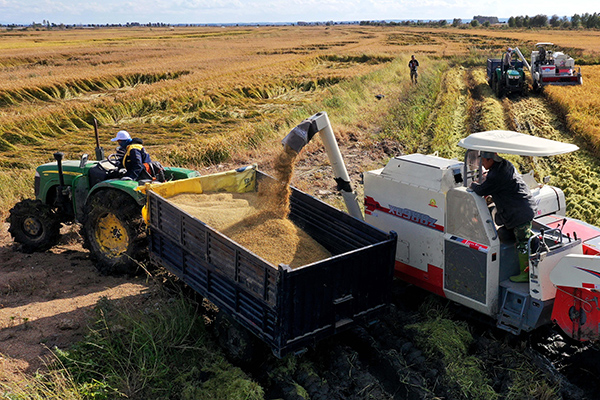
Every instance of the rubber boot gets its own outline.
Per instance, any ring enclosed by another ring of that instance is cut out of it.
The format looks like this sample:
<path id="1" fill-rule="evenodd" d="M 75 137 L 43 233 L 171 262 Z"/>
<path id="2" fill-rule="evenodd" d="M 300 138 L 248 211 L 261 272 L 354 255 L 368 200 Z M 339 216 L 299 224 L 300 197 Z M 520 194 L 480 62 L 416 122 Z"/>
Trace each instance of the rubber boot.
<path id="1" fill-rule="evenodd" d="M 529 282 L 529 277 L 528 254 L 524 253 L 518 253 L 519 264 L 520 270 L 520 274 L 515 276 L 509 277 L 510 281 L 518 283 Z"/>

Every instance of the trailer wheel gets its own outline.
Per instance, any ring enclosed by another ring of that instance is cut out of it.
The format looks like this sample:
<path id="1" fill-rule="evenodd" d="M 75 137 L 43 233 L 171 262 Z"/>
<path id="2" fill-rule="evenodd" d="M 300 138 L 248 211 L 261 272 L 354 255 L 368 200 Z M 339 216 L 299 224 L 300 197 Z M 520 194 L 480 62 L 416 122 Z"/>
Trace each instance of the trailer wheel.
<path id="1" fill-rule="evenodd" d="M 15 241 L 22 245 L 22 251 L 28 253 L 47 250 L 57 244 L 60 237 L 60 222 L 58 217 L 51 207 L 39 200 L 26 199 L 16 204 L 10 211 L 8 222 L 11 224 L 8 230 L 11 234 Z"/>
<path id="2" fill-rule="evenodd" d="M 94 193 L 87 201 L 84 208 L 83 229 L 84 247 L 89 250 L 99 272 L 105 275 L 118 275 L 127 274 L 132 275 L 138 272 L 140 264 L 147 260 L 148 246 L 146 227 L 141 214 L 141 207 L 129 194 L 113 189 L 109 189 Z"/>
<path id="3" fill-rule="evenodd" d="M 223 312 L 219 311 L 216 318 L 215 325 L 218 342 L 220 346 L 230 359 L 243 363 L 249 363 L 254 359 L 255 351 L 258 346 L 258 340 L 245 328 Z"/>

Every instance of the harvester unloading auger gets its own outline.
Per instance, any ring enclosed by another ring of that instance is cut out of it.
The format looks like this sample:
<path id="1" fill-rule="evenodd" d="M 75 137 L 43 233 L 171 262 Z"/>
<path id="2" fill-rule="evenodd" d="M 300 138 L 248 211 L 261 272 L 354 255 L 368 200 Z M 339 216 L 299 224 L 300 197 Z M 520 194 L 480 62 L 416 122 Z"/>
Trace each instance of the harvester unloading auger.
<path id="1" fill-rule="evenodd" d="M 600 306 L 600 228 L 565 216 L 566 207 L 565 196 L 559 188 L 536 182 L 532 172 L 522 176 L 531 190 L 537 205 L 533 226 L 534 235 L 528 246 L 530 268 L 528 283 L 513 283 L 508 278 L 518 273 L 518 260 L 513 239 L 503 227 L 495 225 L 492 206 L 468 188 L 471 182 L 483 179 L 480 151 L 527 156 L 550 156 L 576 151 L 577 146 L 515 132 L 498 130 L 474 133 L 457 143 L 466 150 L 465 159 L 461 162 L 430 155 L 412 154 L 393 157 L 383 169 L 364 172 L 364 218 L 366 222 L 384 231 L 393 231 L 398 234 L 395 259 L 395 276 L 408 282 L 496 319 L 496 325 L 501 329 L 517 334 L 554 322 L 569 336 L 580 341 L 599 339 Z M 355 198 L 347 174 L 341 179 L 345 167 L 326 113 L 322 112 L 312 116 L 299 125 L 296 134 L 291 133 L 283 140 L 298 152 L 316 132 L 320 133 L 335 170 L 336 178 L 350 210 L 360 210 L 357 204 L 351 204 Z M 362 218 L 361 212 L 352 211 L 353 216 Z"/>
<path id="2" fill-rule="evenodd" d="M 549 42 L 542 42 L 535 45 L 537 49 L 531 52 L 531 64 L 529 64 L 521 52 L 518 48 L 514 48 L 514 51 L 527 68 L 531 72 L 534 90 L 538 90 L 547 85 L 578 85 L 582 84 L 581 68 L 575 68 L 575 63 L 573 58 L 559 51 L 552 50 L 554 44 Z"/>

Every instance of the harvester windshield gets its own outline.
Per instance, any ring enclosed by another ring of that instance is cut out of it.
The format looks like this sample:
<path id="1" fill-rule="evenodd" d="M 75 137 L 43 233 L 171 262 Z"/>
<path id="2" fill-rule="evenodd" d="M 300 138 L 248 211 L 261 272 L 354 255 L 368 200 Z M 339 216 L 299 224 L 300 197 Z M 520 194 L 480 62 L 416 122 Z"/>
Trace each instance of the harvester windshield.
<path id="1" fill-rule="evenodd" d="M 459 141 L 458 145 L 468 150 L 465 155 L 464 172 L 464 176 L 468 178 L 463 181 L 467 187 L 473 179 L 481 174 L 481 168 L 479 164 L 479 152 L 483 151 L 504 154 L 511 154 L 525 156 L 549 156 L 568 153 L 578 150 L 580 148 L 573 144 L 565 143 L 512 131 L 499 130 L 489 131 L 474 133 Z"/>

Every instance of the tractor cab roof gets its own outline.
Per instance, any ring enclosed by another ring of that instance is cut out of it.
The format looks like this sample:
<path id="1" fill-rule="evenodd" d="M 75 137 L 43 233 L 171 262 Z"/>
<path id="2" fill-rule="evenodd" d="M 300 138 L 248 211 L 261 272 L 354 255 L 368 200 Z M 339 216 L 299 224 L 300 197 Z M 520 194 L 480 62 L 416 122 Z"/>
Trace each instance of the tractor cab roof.
<path id="1" fill-rule="evenodd" d="M 569 153 L 577 150 L 580 148 L 573 144 L 565 143 L 512 131 L 497 130 L 474 133 L 461 140 L 458 145 L 466 149 L 525 156 L 548 156 Z"/>

